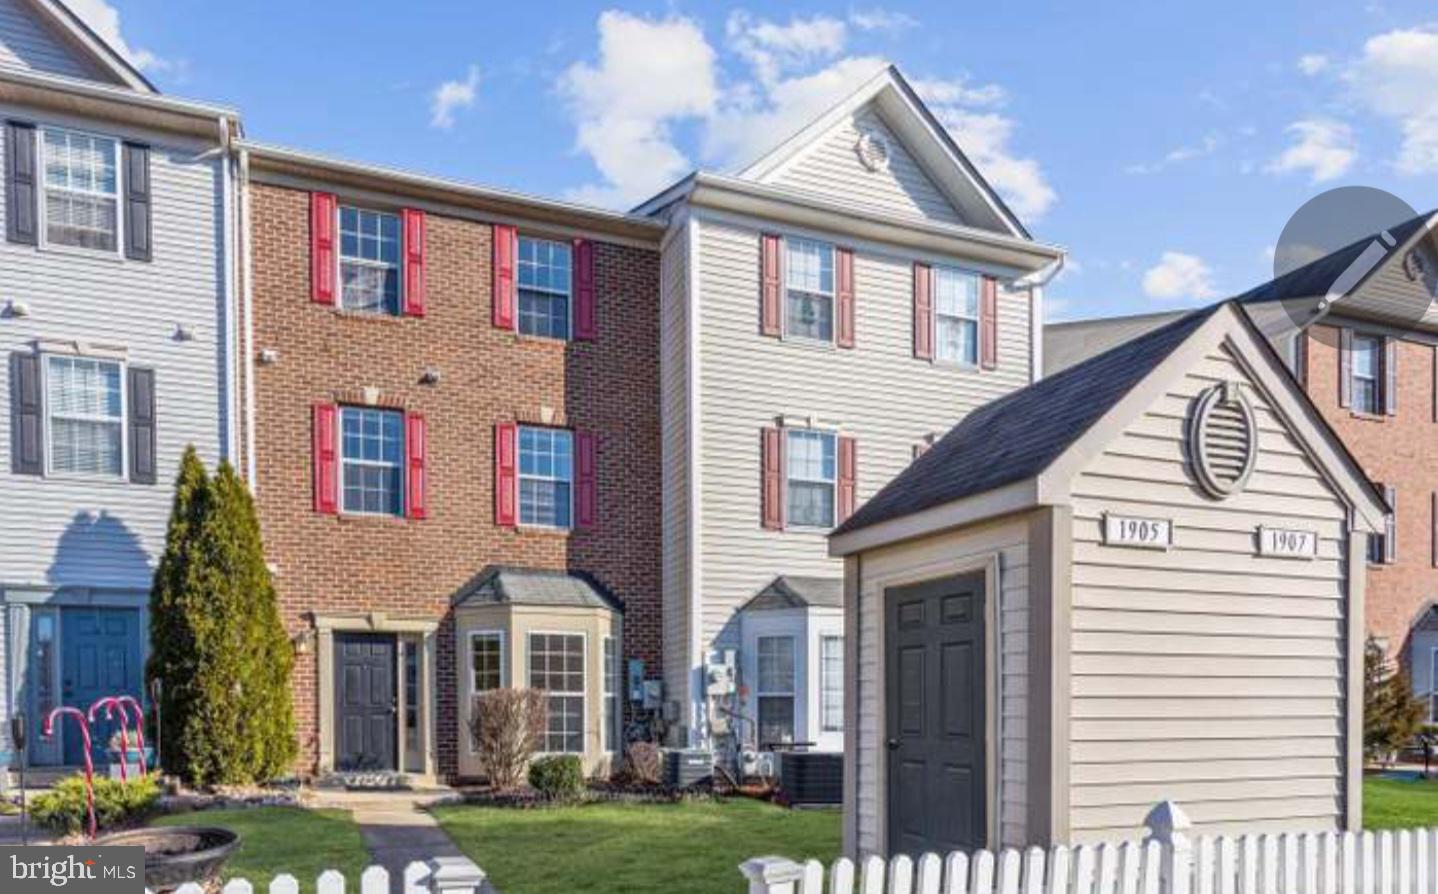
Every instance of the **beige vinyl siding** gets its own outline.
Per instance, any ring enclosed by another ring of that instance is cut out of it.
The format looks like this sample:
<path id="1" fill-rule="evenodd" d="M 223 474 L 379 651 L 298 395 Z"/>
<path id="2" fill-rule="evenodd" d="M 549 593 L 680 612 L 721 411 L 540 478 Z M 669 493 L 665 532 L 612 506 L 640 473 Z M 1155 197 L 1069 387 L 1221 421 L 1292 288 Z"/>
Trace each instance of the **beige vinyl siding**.
<path id="1" fill-rule="evenodd" d="M 101 587 L 147 592 L 171 505 L 171 484 L 184 446 L 194 444 L 210 467 L 219 459 L 225 434 L 221 373 L 223 300 L 220 207 L 221 165 L 215 158 L 197 159 L 205 145 L 171 143 L 164 135 L 115 130 L 100 122 L 56 122 L 151 144 L 154 261 L 147 263 L 88 253 L 0 243 L 0 280 L 6 284 L 6 298 L 26 301 L 30 315 L 4 320 L 0 328 L 0 461 L 0 485 L 6 510 L 0 513 L 0 587 Z M 33 350 L 36 339 L 76 341 L 126 348 L 129 364 L 156 370 L 158 484 L 152 485 L 13 475 L 12 464 L 10 353 Z M 0 108 L 0 115 L 45 123 L 50 119 L 26 108 Z M 178 326 L 184 326 L 194 339 L 176 340 Z M 0 233 L 5 228 L 0 200 Z"/>
<path id="2" fill-rule="evenodd" d="M 1028 843 L 1028 758 L 1029 596 L 1028 527 L 1023 519 L 946 533 L 863 553 L 858 614 L 858 707 L 855 824 L 858 853 L 884 853 L 886 832 L 884 793 L 887 789 L 884 740 L 887 734 L 884 704 L 884 593 L 890 587 L 948 576 L 980 568 L 997 556 L 1000 578 L 998 604 L 990 617 L 996 617 L 1000 698 L 997 713 L 995 760 L 998 780 L 1000 845 L 1021 846 Z"/>
<path id="3" fill-rule="evenodd" d="M 1407 251 L 1394 252 L 1361 288 L 1341 301 L 1338 306 L 1339 312 L 1361 316 L 1377 316 L 1405 324 L 1410 324 L 1419 320 L 1417 310 L 1427 308 L 1420 320 L 1427 325 L 1438 325 L 1438 309 L 1434 305 L 1436 296 L 1432 285 L 1438 277 L 1438 252 L 1434 251 L 1431 233 L 1426 242 L 1420 242 L 1416 247 L 1427 263 L 1427 275 L 1415 280 L 1410 279 L 1404 269 Z"/>
<path id="4" fill-rule="evenodd" d="M 0 70 L 35 71 L 72 77 L 113 82 L 113 78 L 104 75 L 54 29 L 45 23 L 26 0 L 0 0 Z"/>
<path id="5" fill-rule="evenodd" d="M 664 666 L 660 669 L 670 688 L 665 698 L 686 704 L 689 673 L 690 612 L 689 537 L 689 451 L 688 362 L 689 236 L 687 225 L 680 225 L 665 245 L 661 256 L 660 337 L 661 364 L 662 498 L 662 645 Z"/>
<path id="6" fill-rule="evenodd" d="M 1114 840 L 1141 835 L 1143 817 L 1158 799 L 1178 800 L 1203 832 L 1280 828 L 1333 829 L 1343 818 L 1345 612 L 1347 523 L 1345 506 L 1226 349 L 1215 349 L 1111 443 L 1073 483 L 1073 549 L 1070 804 L 1074 841 Z M 1257 466 L 1244 491 L 1219 502 L 1207 499 L 1193 485 L 1185 459 L 1184 423 L 1194 397 L 1217 381 L 1246 381 L 1261 435 Z M 1173 519 L 1175 548 L 1167 552 L 1103 546 L 1100 528 L 1104 512 Z M 1257 557 L 1253 537 L 1258 524 L 1312 530 L 1321 538 L 1317 558 L 1311 561 Z"/>
<path id="7" fill-rule="evenodd" d="M 956 224 L 964 223 L 958 212 L 871 107 L 866 107 L 838 125 L 766 180 L 774 185 L 805 192 L 886 214 Z M 855 149 L 862 129 L 879 133 L 887 140 L 890 150 L 890 162 L 887 168 L 871 171 L 860 162 Z"/>
<path id="8" fill-rule="evenodd" d="M 1027 292 L 1001 293 L 999 301 L 999 368 L 985 371 L 934 364 L 912 358 L 912 257 L 885 253 L 860 245 L 855 250 L 856 348 L 845 350 L 795 339 L 779 340 L 758 335 L 759 226 L 705 218 L 701 226 L 699 267 L 702 314 L 700 345 L 702 485 L 700 530 L 702 558 L 702 641 L 733 645 L 734 611 L 780 573 L 842 578 L 842 561 L 828 558 L 825 530 L 768 531 L 760 526 L 760 431 L 784 414 L 812 417 L 835 425 L 857 442 L 857 499 L 860 504 L 912 461 L 913 448 L 926 433 L 944 433 L 973 408 L 1026 385 L 1029 373 L 1029 302 Z"/>

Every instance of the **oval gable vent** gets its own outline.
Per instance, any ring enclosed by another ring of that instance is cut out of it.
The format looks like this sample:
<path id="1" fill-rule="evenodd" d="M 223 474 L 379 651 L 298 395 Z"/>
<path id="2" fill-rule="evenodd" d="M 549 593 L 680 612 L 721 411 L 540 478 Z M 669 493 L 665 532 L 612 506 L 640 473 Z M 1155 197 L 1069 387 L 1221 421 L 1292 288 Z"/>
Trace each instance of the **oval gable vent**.
<path id="1" fill-rule="evenodd" d="M 1238 383 L 1230 382 L 1213 386 L 1198 397 L 1191 421 L 1189 446 L 1197 479 L 1203 489 L 1216 498 L 1223 498 L 1242 489 L 1255 465 L 1258 451 L 1256 422 L 1252 408 Z"/>

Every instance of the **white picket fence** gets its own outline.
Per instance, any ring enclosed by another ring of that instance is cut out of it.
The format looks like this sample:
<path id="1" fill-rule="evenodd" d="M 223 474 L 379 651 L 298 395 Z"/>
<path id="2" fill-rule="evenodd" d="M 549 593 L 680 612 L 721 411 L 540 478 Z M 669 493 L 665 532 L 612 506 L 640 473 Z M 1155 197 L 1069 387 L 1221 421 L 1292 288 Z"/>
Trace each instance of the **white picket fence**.
<path id="1" fill-rule="evenodd" d="M 343 874 L 335 870 L 329 870 L 318 876 L 313 886 L 305 885 L 304 890 L 312 890 L 317 894 L 408 894 L 476 894 L 485 888 L 485 873 L 469 859 L 460 857 L 434 858 L 427 863 L 413 862 L 404 869 L 397 891 L 392 890 L 390 873 L 382 866 L 370 866 L 360 874 L 357 887 L 348 883 Z M 266 889 L 244 879 L 233 879 L 223 886 L 221 894 L 296 894 L 301 893 L 301 884 L 293 875 L 283 874 L 274 878 Z M 206 894 L 206 888 L 198 884 L 190 883 L 175 889 L 174 894 Z"/>
<path id="2" fill-rule="evenodd" d="M 779 857 L 760 857 L 740 865 L 751 894 L 1435 894 L 1438 890 L 1438 829 L 1351 833 L 1293 833 L 1189 838 L 1190 821 L 1176 805 L 1166 802 L 1153 809 L 1146 822 L 1150 834 L 1141 842 L 989 852 L 926 854 L 916 860 L 900 855 L 887 861 L 874 855 L 856 865 L 845 857 L 827 869 L 815 860 L 802 864 Z"/>

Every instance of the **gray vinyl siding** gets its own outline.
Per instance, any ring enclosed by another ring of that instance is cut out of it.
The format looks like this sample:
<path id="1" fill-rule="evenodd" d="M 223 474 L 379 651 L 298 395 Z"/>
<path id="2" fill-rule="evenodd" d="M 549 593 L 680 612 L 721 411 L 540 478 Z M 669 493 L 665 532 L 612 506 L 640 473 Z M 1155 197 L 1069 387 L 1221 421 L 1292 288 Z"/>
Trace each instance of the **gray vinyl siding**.
<path id="1" fill-rule="evenodd" d="M 702 314 L 700 338 L 701 474 L 702 642 L 733 645 L 734 611 L 779 574 L 843 577 L 842 561 L 828 558 L 824 530 L 769 531 L 760 526 L 760 431 L 784 414 L 810 416 L 835 424 L 857 441 L 857 499 L 860 504 L 911 462 L 914 447 L 928 433 L 942 434 L 972 409 L 1028 383 L 1030 302 L 1027 293 L 1000 293 L 998 369 L 988 370 L 940 365 L 912 358 L 912 257 L 860 246 L 855 251 L 856 348 L 838 349 L 792 339 L 781 340 L 759 336 L 758 251 L 760 227 L 705 219 L 701 227 L 699 268 Z"/>
<path id="2" fill-rule="evenodd" d="M 871 107 L 866 107 L 838 125 L 795 159 L 765 180 L 773 184 L 891 215 L 956 224 L 965 223 L 957 211 Z M 872 171 L 860 163 L 856 150 L 861 128 L 882 134 L 889 143 L 891 158 L 888 168 Z"/>
<path id="3" fill-rule="evenodd" d="M 662 509 L 663 562 L 662 567 L 662 620 L 663 674 L 670 688 L 665 698 L 685 705 L 688 699 L 690 623 L 689 524 L 689 401 L 688 286 L 690 273 L 688 228 L 683 226 L 666 245 L 661 256 L 661 351 Z"/>
<path id="4" fill-rule="evenodd" d="M 102 122 L 54 121 L 151 144 L 154 261 L 145 263 L 70 251 L 0 243 L 0 280 L 6 287 L 1 300 L 24 300 L 30 315 L 0 320 L 0 396 L 0 492 L 5 511 L 0 513 L 0 587 L 84 587 L 146 591 L 163 538 L 171 500 L 171 485 L 183 447 L 193 443 L 211 467 L 220 455 L 225 430 L 221 340 L 223 306 L 221 239 L 221 162 L 195 158 L 208 146 L 171 143 L 165 135 L 117 130 Z M 12 475 L 10 352 L 32 350 L 37 339 L 74 341 L 126 348 L 130 364 L 156 370 L 158 484 L 145 486 L 119 480 L 99 481 Z M 32 110 L 0 108 L 0 114 L 46 123 L 53 119 Z M 175 338 L 180 325 L 194 337 L 186 342 Z"/>
<path id="5" fill-rule="evenodd" d="M 859 854 L 885 852 L 886 730 L 884 699 L 884 593 L 888 587 L 951 576 L 998 555 L 1000 568 L 999 603 L 994 614 L 998 619 L 999 707 L 995 754 L 998 783 L 1000 845 L 1021 847 L 1028 844 L 1028 712 L 1030 631 L 1028 531 L 1026 522 L 1021 520 L 949 532 L 864 553 L 858 611 L 858 733 L 856 747 L 856 834 Z"/>
<path id="6" fill-rule="evenodd" d="M 25 0 L 0 0 L 0 70 L 32 71 L 113 82 L 113 78 L 105 76 L 57 32 L 44 22 Z"/>
<path id="7" fill-rule="evenodd" d="M 1344 688 L 1347 511 L 1343 503 L 1256 389 L 1248 388 L 1261 434 L 1258 464 L 1244 491 L 1219 502 L 1205 498 L 1192 483 L 1185 458 L 1184 424 L 1194 396 L 1220 380 L 1252 381 L 1224 349 L 1215 349 L 1108 446 L 1073 483 L 1073 596 L 1070 694 L 1072 837 L 1078 841 L 1116 840 L 1141 835 L 1144 814 L 1161 799 L 1177 800 L 1203 832 L 1336 828 L 1344 816 L 1342 786 L 1346 750 Z M 1173 519 L 1175 548 L 1168 552 L 1105 546 L 1100 539 L 1103 512 Z M 1257 524 L 1312 530 L 1320 537 L 1318 557 L 1311 561 L 1257 557 L 1253 537 Z"/>
<path id="8" fill-rule="evenodd" d="M 1433 249 L 1431 241 L 1415 246 L 1427 263 L 1427 274 L 1415 280 L 1409 278 L 1404 268 L 1405 251 L 1392 254 L 1364 285 L 1337 305 L 1339 312 L 1361 316 L 1377 316 L 1409 324 L 1419 321 L 1418 309 L 1426 309 L 1421 318 L 1426 325 L 1438 325 L 1438 310 L 1433 305 L 1438 295 L 1433 286 L 1438 279 L 1438 254 Z"/>

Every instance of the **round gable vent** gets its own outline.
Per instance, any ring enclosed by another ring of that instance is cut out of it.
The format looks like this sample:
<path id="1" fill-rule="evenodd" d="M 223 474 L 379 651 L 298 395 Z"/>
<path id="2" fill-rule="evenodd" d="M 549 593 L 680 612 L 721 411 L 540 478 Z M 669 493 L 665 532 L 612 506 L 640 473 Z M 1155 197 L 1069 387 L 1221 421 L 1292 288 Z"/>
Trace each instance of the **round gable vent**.
<path id="1" fill-rule="evenodd" d="M 864 167 L 871 171 L 880 171 L 888 168 L 890 160 L 890 146 L 885 136 L 872 130 L 865 130 L 861 132 L 854 148 L 859 160 Z"/>
<path id="2" fill-rule="evenodd" d="M 1234 381 L 1210 387 L 1197 398 L 1190 425 L 1189 446 L 1197 479 L 1204 490 L 1216 498 L 1223 498 L 1242 489 L 1255 466 L 1258 449 L 1258 434 L 1253 410 L 1240 385 Z"/>

